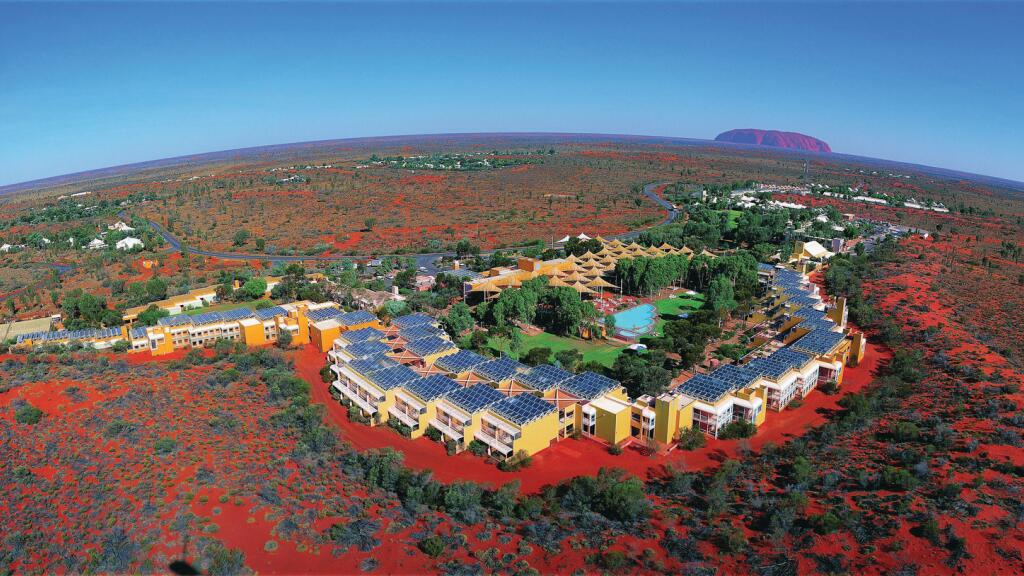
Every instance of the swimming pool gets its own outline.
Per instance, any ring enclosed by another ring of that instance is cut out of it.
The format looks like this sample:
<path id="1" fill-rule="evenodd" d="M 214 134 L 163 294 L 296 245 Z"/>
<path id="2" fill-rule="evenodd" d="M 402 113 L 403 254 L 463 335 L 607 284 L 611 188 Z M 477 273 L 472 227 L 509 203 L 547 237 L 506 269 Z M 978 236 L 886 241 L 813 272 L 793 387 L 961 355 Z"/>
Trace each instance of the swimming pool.
<path id="1" fill-rule="evenodd" d="M 630 338 L 636 338 L 640 336 L 648 334 L 653 331 L 657 317 L 657 311 L 654 305 L 650 304 L 643 304 L 614 314 L 616 331 L 620 335 Z"/>

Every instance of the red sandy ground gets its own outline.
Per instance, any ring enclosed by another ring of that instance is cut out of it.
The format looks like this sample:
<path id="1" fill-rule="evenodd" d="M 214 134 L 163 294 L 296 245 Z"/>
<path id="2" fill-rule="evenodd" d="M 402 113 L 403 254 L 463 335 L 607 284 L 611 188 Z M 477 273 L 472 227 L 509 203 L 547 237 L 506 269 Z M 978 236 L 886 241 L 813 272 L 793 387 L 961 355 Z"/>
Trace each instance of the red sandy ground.
<path id="1" fill-rule="evenodd" d="M 315 346 L 309 345 L 296 352 L 297 372 L 310 383 L 314 400 L 326 406 L 329 419 L 339 429 L 342 438 L 359 450 L 389 447 L 403 452 L 406 466 L 418 470 L 429 470 L 441 482 L 470 480 L 495 487 L 517 479 L 524 493 L 537 493 L 544 487 L 579 475 L 594 476 L 602 468 L 622 468 L 642 478 L 660 474 L 668 463 L 683 464 L 687 470 L 702 470 L 719 465 L 724 460 L 738 457 L 744 443 L 754 452 L 770 442 L 777 444 L 802 434 L 805 429 L 825 422 L 830 413 L 839 409 L 838 400 L 844 395 L 859 391 L 871 381 L 880 364 L 889 357 L 888 351 L 869 342 L 864 360 L 858 367 L 848 367 L 840 393 L 830 396 L 817 391 L 811 393 L 800 408 L 769 413 L 764 424 L 753 438 L 746 440 L 709 440 L 707 446 L 697 451 L 675 450 L 666 455 L 649 456 L 643 447 L 629 446 L 618 456 L 610 454 L 605 445 L 590 439 L 566 439 L 537 454 L 528 468 L 515 472 L 503 472 L 485 460 L 465 452 L 449 457 L 442 445 L 425 438 L 410 440 L 383 426 L 372 427 L 349 421 L 346 408 L 329 396 L 328 385 L 321 381 L 319 372 L 327 360 Z"/>

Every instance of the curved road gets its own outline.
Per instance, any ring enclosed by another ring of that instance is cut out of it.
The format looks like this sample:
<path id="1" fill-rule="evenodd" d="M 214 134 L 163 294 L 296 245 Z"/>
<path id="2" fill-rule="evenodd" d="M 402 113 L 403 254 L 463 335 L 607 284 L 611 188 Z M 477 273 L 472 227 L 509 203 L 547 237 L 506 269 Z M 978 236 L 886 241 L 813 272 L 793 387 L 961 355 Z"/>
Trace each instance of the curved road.
<path id="1" fill-rule="evenodd" d="M 277 262 L 282 261 L 329 261 L 352 260 L 366 257 L 362 255 L 342 255 L 320 256 L 256 254 L 214 251 L 182 246 L 178 239 L 158 223 L 147 219 L 148 223 L 157 231 L 172 248 L 179 251 L 183 250 L 192 254 L 231 260 L 260 260 Z M 678 216 L 678 211 L 670 204 L 653 191 L 658 187 L 669 183 L 667 182 L 656 182 L 644 186 L 643 193 L 668 213 L 659 225 L 671 224 Z M 411 257 L 415 259 L 418 267 L 426 268 L 429 273 L 437 273 L 435 262 L 438 258 L 456 256 L 455 252 L 446 251 L 444 252 L 392 255 L 380 255 L 384 256 L 392 256 Z M 640 229 L 609 237 L 613 239 L 630 240 L 635 238 L 646 229 Z M 484 255 L 492 254 L 498 250 L 491 250 L 480 253 Z M 124 210 L 120 213 L 124 218 Z M 507 250 L 515 247 L 501 249 Z"/>

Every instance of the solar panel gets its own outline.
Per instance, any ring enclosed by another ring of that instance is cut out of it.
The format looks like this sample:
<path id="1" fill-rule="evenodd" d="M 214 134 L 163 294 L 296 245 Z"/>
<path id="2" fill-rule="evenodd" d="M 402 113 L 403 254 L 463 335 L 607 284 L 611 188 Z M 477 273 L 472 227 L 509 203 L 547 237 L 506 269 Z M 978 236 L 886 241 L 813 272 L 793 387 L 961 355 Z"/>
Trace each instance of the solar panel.
<path id="1" fill-rule="evenodd" d="M 415 313 L 397 317 L 392 320 L 392 324 L 401 328 L 402 328 L 435 323 L 435 319 L 428 315 L 421 313 Z"/>
<path id="2" fill-rule="evenodd" d="M 224 311 L 221 313 L 223 321 L 235 321 L 254 317 L 255 315 L 254 311 L 247 307 L 242 307 L 236 309 Z"/>
<path id="3" fill-rule="evenodd" d="M 704 374 L 698 374 L 679 385 L 677 390 L 682 393 L 702 401 L 714 404 L 727 394 L 732 389 L 730 384 Z"/>
<path id="4" fill-rule="evenodd" d="M 596 373 L 587 371 L 577 375 L 563 382 L 560 386 L 568 392 L 578 397 L 592 400 L 621 385 L 618 381 L 612 379 Z"/>
<path id="5" fill-rule="evenodd" d="M 219 312 L 208 312 L 195 315 L 192 318 L 192 323 L 196 325 L 200 325 L 214 323 L 222 321 L 224 316 Z"/>
<path id="6" fill-rule="evenodd" d="M 723 382 L 727 383 L 734 389 L 744 388 L 752 384 L 761 375 L 755 366 L 743 366 L 728 364 L 719 367 L 710 374 L 711 377 Z"/>
<path id="7" fill-rule="evenodd" d="M 806 354 L 793 349 L 789 347 L 785 347 L 778 350 L 766 358 L 757 358 L 746 364 L 761 372 L 763 376 L 776 380 L 792 369 L 800 369 L 812 358 Z"/>
<path id="8" fill-rule="evenodd" d="M 356 310 L 342 315 L 338 317 L 338 322 L 344 326 L 351 326 L 376 321 L 378 318 L 371 313 L 363 310 Z"/>
<path id="9" fill-rule="evenodd" d="M 349 366 L 354 370 L 360 374 L 367 375 L 377 371 L 391 367 L 398 366 L 398 362 L 391 358 L 382 355 L 380 356 L 370 357 L 362 359 L 357 359 L 349 362 Z"/>
<path id="10" fill-rule="evenodd" d="M 806 320 L 816 320 L 824 318 L 827 313 L 826 311 L 813 308 L 802 308 L 792 312 L 792 316 L 802 318 Z"/>
<path id="11" fill-rule="evenodd" d="M 526 371 L 529 367 L 516 361 L 508 356 L 495 359 L 476 366 L 473 370 L 478 375 L 495 383 L 503 382 L 513 377 L 516 373 Z"/>
<path id="12" fill-rule="evenodd" d="M 363 358 L 367 358 L 384 354 L 392 350 L 389 346 L 379 341 L 370 340 L 353 344 L 344 350 L 356 359 Z"/>
<path id="13" fill-rule="evenodd" d="M 345 313 L 336 307 L 326 307 L 308 311 L 307 316 L 311 322 L 318 322 L 332 318 L 339 317 Z"/>
<path id="14" fill-rule="evenodd" d="M 475 413 L 502 400 L 505 396 L 495 390 L 486 384 L 479 383 L 472 386 L 456 390 L 445 397 L 449 402 L 471 414 Z"/>
<path id="15" fill-rule="evenodd" d="M 383 390 L 390 390 L 420 377 L 418 374 L 408 367 L 403 365 L 398 365 L 376 371 L 368 375 L 366 378 Z"/>
<path id="16" fill-rule="evenodd" d="M 136 339 L 142 338 L 146 337 L 147 333 L 145 327 L 136 327 L 131 330 L 130 333 L 131 338 Z"/>
<path id="17" fill-rule="evenodd" d="M 453 374 L 462 374 L 488 361 L 488 359 L 476 353 L 469 350 L 459 350 L 458 352 L 439 358 L 434 365 L 441 369 Z"/>
<path id="18" fill-rule="evenodd" d="M 339 338 L 350 344 L 367 341 L 379 341 L 383 339 L 385 335 L 381 331 L 371 327 L 344 332 L 339 335 Z"/>
<path id="19" fill-rule="evenodd" d="M 553 405 L 532 394 L 518 394 L 518 395 L 506 398 L 494 404 L 491 408 L 498 415 L 520 426 L 527 424 L 556 410 Z"/>
<path id="20" fill-rule="evenodd" d="M 810 330 L 825 330 L 829 331 L 833 330 L 836 326 L 832 320 L 824 318 L 819 319 L 807 319 L 796 326 L 799 328 Z"/>
<path id="21" fill-rule="evenodd" d="M 255 310 L 254 314 L 256 318 L 262 321 L 266 321 L 278 316 L 287 316 L 287 310 L 280 306 L 271 307 Z"/>
<path id="22" fill-rule="evenodd" d="M 793 297 L 786 301 L 786 304 L 803 307 L 812 307 L 821 303 L 820 298 L 808 295 L 802 295 Z"/>
<path id="23" fill-rule="evenodd" d="M 536 390 L 545 391 L 553 388 L 572 378 L 573 374 L 553 365 L 547 364 L 541 364 L 514 376 L 517 381 L 530 387 Z"/>
<path id="24" fill-rule="evenodd" d="M 162 326 L 177 326 L 189 324 L 192 324 L 192 317 L 186 314 L 178 314 L 174 315 L 163 317 L 158 320 L 158 324 Z"/>
<path id="25" fill-rule="evenodd" d="M 414 340 L 406 343 L 404 349 L 418 356 L 423 357 L 455 348 L 455 345 L 449 340 L 435 336 L 431 336 L 417 340 Z"/>
<path id="26" fill-rule="evenodd" d="M 406 384 L 404 388 L 411 393 L 423 400 L 429 402 L 450 393 L 461 389 L 461 386 L 449 378 L 441 375 L 436 374 L 417 379 Z"/>
<path id="27" fill-rule="evenodd" d="M 433 336 L 441 336 L 445 334 L 443 330 L 430 325 L 419 325 L 415 326 L 399 328 L 398 336 L 407 341 L 417 340 Z"/>
<path id="28" fill-rule="evenodd" d="M 844 339 L 845 335 L 840 332 L 834 332 L 827 330 L 818 329 L 810 332 L 793 343 L 791 347 L 798 351 L 806 352 L 816 355 L 825 355 L 833 351 Z"/>

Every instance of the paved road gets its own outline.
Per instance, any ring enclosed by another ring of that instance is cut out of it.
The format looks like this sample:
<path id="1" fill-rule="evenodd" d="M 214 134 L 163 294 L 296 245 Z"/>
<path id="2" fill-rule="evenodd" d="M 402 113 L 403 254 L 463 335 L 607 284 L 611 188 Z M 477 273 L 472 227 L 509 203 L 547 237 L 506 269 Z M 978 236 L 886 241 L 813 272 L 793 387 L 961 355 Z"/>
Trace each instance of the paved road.
<path id="1" fill-rule="evenodd" d="M 259 260 L 275 262 L 310 261 L 330 261 L 353 260 L 366 257 L 359 255 L 342 255 L 320 256 L 258 254 L 207 250 L 185 246 L 184 250 L 193 254 L 231 260 Z M 656 194 L 654 190 L 667 182 L 660 182 L 644 185 L 643 193 L 667 212 L 666 217 L 657 225 L 671 224 L 678 216 L 678 211 L 669 203 Z M 436 265 L 437 260 L 443 257 L 453 257 L 456 253 L 449 251 L 444 252 L 395 255 L 415 258 L 417 267 L 425 268 L 428 274 L 436 274 L 439 270 Z M 181 243 L 177 238 L 158 223 L 148 219 L 149 224 L 162 235 L 165 241 L 175 250 L 179 251 L 183 250 Z M 640 229 L 609 237 L 624 240 L 634 239 L 646 229 Z M 495 250 L 482 252 L 483 255 L 492 254 Z M 127 217 L 122 210 L 121 217 Z"/>

